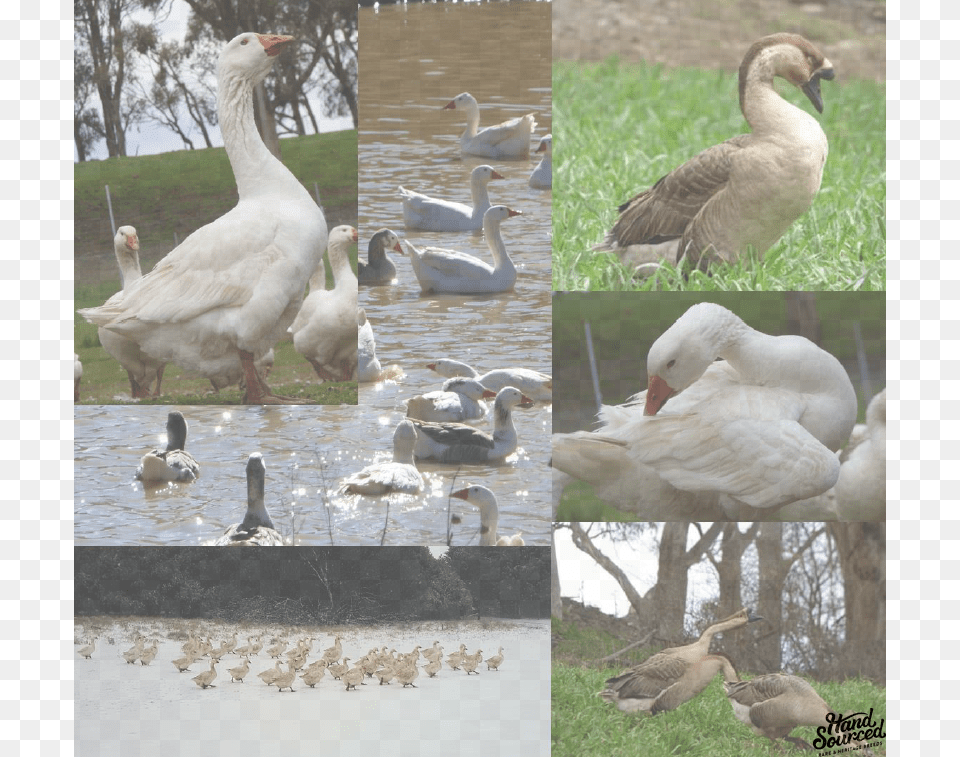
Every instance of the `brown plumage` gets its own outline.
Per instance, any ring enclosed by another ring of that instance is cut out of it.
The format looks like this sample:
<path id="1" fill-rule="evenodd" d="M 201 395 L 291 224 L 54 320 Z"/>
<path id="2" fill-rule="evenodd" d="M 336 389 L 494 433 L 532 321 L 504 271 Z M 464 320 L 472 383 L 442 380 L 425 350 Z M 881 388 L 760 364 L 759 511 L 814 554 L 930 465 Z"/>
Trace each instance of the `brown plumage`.
<path id="1" fill-rule="evenodd" d="M 708 627 L 696 642 L 684 646 L 666 649 L 621 674 L 606 680 L 607 688 L 598 694 L 606 701 L 616 704 L 619 709 L 625 712 L 645 711 L 654 714 L 675 708 L 699 694 L 721 670 L 726 681 L 739 681 L 736 670 L 727 658 L 721 655 L 709 655 L 709 647 L 714 634 L 743 627 L 746 623 L 762 620 L 747 609 L 743 609 L 733 615 Z"/>
<path id="2" fill-rule="evenodd" d="M 760 675 L 748 681 L 725 682 L 724 687 L 736 718 L 751 727 L 757 734 L 765 736 L 771 740 L 784 739 L 803 749 L 812 750 L 812 746 L 803 739 L 788 736 L 795 727 L 804 725 L 817 727 L 828 725 L 827 716 L 831 714 L 836 718 L 839 714 L 828 706 L 808 682 L 799 677 L 783 674 Z M 873 754 L 870 749 L 856 751 L 869 757 Z M 836 732 L 830 735 L 836 738 L 842 738 L 845 732 Z M 853 740 L 854 745 L 862 743 Z"/>
<path id="3" fill-rule="evenodd" d="M 801 89 L 819 113 L 823 110 L 820 79 L 834 79 L 833 65 L 805 37 L 781 33 L 760 38 L 746 53 L 739 70 L 739 105 L 752 131 L 706 149 L 617 208 L 620 215 L 613 228 L 595 250 L 615 252 L 625 265 L 635 267 L 667 260 L 676 264 L 685 256 L 691 264 L 705 270 L 712 261 L 733 262 L 750 247 L 761 257 L 809 207 L 818 191 L 829 146 L 817 119 L 783 99 L 772 86 L 777 75 Z"/>

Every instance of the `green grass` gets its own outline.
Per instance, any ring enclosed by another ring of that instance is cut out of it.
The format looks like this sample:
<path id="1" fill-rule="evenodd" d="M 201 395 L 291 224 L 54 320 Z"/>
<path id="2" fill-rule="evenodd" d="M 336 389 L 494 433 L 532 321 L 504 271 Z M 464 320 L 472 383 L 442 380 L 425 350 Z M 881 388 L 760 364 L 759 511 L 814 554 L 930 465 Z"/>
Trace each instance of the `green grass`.
<path id="1" fill-rule="evenodd" d="M 714 757 L 756 757 L 800 753 L 789 746 L 783 753 L 734 717 L 719 676 L 698 696 L 674 710 L 654 716 L 626 714 L 597 697 L 606 679 L 621 672 L 623 668 L 596 670 L 554 663 L 552 670 L 552 756 L 557 757 L 636 757 L 657 757 L 671 755 Z M 859 679 L 838 683 L 812 683 L 826 702 L 842 712 L 867 711 L 873 707 L 875 723 L 885 716 L 885 691 L 866 680 Z M 811 741 L 816 737 L 816 730 L 810 727 L 796 728 L 791 734 Z M 882 747 L 875 754 L 886 754 Z"/>
<path id="2" fill-rule="evenodd" d="M 819 117 L 830 144 L 821 189 L 812 206 L 766 254 L 761 264 L 747 257 L 730 266 L 714 266 L 710 275 L 694 270 L 685 281 L 681 272 L 668 265 L 648 280 L 635 279 L 614 255 L 589 251 L 615 222 L 617 206 L 702 150 L 748 130 L 736 98 L 736 75 L 696 69 L 665 69 L 658 65 L 621 65 L 614 57 L 602 63 L 554 62 L 555 156 L 553 285 L 555 290 L 590 290 L 659 289 L 701 291 L 784 290 L 883 290 L 885 283 L 885 116 L 883 84 L 840 80 L 823 83 L 825 113 Z M 794 87 L 778 82 L 778 89 L 787 99 L 810 112 L 809 101 Z"/>
<path id="3" fill-rule="evenodd" d="M 116 263 L 103 185 L 109 185 L 116 224 L 136 226 L 141 246 L 141 267 L 145 274 L 174 246 L 174 235 L 181 241 L 196 229 L 218 218 L 236 204 L 236 184 L 224 149 L 216 148 L 75 164 L 75 198 L 77 210 L 75 260 L 75 309 L 99 306 L 122 287 Z M 357 223 L 357 132 L 343 131 L 281 140 L 282 160 L 313 196 L 316 181 L 329 226 Z M 130 385 L 125 372 L 100 346 L 96 327 L 75 316 L 75 349 L 84 367 L 80 402 L 94 404 L 129 402 Z M 325 404 L 357 404 L 357 382 L 320 383 L 311 366 L 297 354 L 288 338 L 275 347 L 276 362 L 268 382 L 275 393 Z M 141 402 L 152 404 L 239 404 L 243 394 L 235 386 L 212 395 L 209 381 L 185 375 L 178 367 L 169 363 L 164 373 L 161 397 Z M 334 285 L 328 261 L 326 267 L 328 289 Z M 357 251 L 351 250 L 351 259 L 356 271 Z"/>

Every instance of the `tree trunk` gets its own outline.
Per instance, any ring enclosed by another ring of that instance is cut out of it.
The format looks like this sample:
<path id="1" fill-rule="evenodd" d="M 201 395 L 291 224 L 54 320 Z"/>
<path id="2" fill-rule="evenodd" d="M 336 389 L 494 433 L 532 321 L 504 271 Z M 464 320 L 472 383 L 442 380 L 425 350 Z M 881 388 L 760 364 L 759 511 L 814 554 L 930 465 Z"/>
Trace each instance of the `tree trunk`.
<path id="1" fill-rule="evenodd" d="M 660 542 L 657 584 L 654 595 L 658 634 L 664 640 L 680 640 L 684 638 L 684 621 L 687 591 L 689 565 L 686 544 L 690 524 L 686 522 L 664 522 Z"/>
<path id="2" fill-rule="evenodd" d="M 778 522 L 766 522 L 760 526 L 757 538 L 757 545 L 759 568 L 759 602 L 757 614 L 765 619 L 761 621 L 763 633 L 758 636 L 755 658 L 757 673 L 772 673 L 782 670 L 782 644 L 783 592 L 784 584 L 791 562 L 784 559 L 783 549 L 783 524 Z"/>

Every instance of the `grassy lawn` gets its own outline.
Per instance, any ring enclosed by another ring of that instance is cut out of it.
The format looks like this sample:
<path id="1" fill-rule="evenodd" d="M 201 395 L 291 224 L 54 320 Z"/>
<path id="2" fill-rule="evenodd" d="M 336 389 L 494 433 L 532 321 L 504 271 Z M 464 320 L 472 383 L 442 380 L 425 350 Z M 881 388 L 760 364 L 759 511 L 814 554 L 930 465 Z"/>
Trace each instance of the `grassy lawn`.
<path id="1" fill-rule="evenodd" d="M 686 281 L 677 270 L 669 266 L 648 280 L 634 279 L 613 254 L 596 254 L 589 249 L 610 229 L 617 216 L 617 206 L 704 149 L 749 130 L 737 103 L 736 74 L 690 69 L 666 69 L 657 65 L 622 65 L 614 58 L 602 63 L 555 62 L 553 79 L 556 141 L 555 155 L 553 284 L 555 290 L 590 290 L 659 289 L 701 291 L 783 290 L 883 290 L 885 283 L 885 113 L 883 84 L 864 81 L 844 81 L 839 70 L 837 80 L 823 83 L 825 113 L 818 117 L 831 145 L 820 192 L 810 208 L 766 254 L 762 264 L 746 258 L 731 266 L 714 267 L 711 276 L 694 270 Z M 777 89 L 790 101 L 811 113 L 813 109 L 802 92 L 778 79 Z"/>
<path id="2" fill-rule="evenodd" d="M 141 246 L 141 268 L 145 274 L 184 237 L 230 210 L 236 203 L 236 184 L 224 150 L 219 148 L 79 163 L 75 165 L 75 199 L 77 204 L 74 309 L 100 305 L 122 286 L 115 258 L 104 187 L 109 184 L 116 223 L 136 226 Z M 280 140 L 284 163 L 314 196 L 315 181 L 329 226 L 357 223 L 357 138 L 354 130 Z M 75 348 L 85 368 L 80 393 L 82 403 L 103 404 L 131 401 L 127 373 L 100 346 L 96 327 L 75 316 Z M 357 404 L 357 382 L 320 383 L 311 366 L 293 348 L 292 342 L 287 338 L 275 347 L 276 360 L 268 382 L 275 393 L 325 404 Z M 168 364 L 164 373 L 161 397 L 141 402 L 161 404 L 237 404 L 243 396 L 236 386 L 213 393 L 207 380 L 185 375 L 176 365 Z M 334 285 L 329 264 L 325 259 L 328 289 Z M 356 271 L 357 250 L 351 250 L 351 258 Z"/>
<path id="3" fill-rule="evenodd" d="M 628 654 L 632 662 L 616 667 L 597 669 L 592 661 L 624 647 L 625 643 L 601 631 L 579 628 L 575 625 L 553 619 L 553 631 L 558 643 L 553 652 L 551 695 L 552 699 L 552 756 L 557 757 L 657 757 L 671 755 L 688 755 L 706 757 L 767 757 L 800 752 L 787 745 L 784 753 L 736 719 L 722 688 L 722 677 L 718 675 L 703 693 L 674 710 L 653 716 L 621 713 L 614 705 L 605 702 L 596 695 L 605 687 L 605 679 L 620 673 L 636 661 L 647 659 L 656 649 L 635 650 Z M 874 723 L 885 718 L 885 691 L 867 680 L 855 679 L 843 682 L 811 683 L 820 695 L 833 707 L 845 713 L 874 710 Z M 816 728 L 804 727 L 793 730 L 792 735 L 811 741 L 816 737 Z M 745 680 L 753 677 L 741 660 L 738 670 Z M 886 754 L 882 747 L 876 754 Z"/>

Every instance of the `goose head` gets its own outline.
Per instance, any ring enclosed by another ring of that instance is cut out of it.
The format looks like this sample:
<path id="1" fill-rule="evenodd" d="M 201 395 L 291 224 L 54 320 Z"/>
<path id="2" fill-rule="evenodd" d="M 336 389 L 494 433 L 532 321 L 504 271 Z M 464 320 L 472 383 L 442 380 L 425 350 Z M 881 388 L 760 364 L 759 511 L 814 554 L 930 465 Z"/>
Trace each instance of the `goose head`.
<path id="1" fill-rule="evenodd" d="M 547 156 L 552 156 L 552 134 L 548 134 L 540 139 L 539 145 L 535 151 L 537 153 L 545 152 Z"/>
<path id="2" fill-rule="evenodd" d="M 684 390 L 698 380 L 726 346 L 746 327 L 740 319 L 724 307 L 711 303 L 699 303 L 688 310 L 654 342 L 649 351 L 647 360 L 648 384 L 644 415 L 655 415 L 671 396 Z"/>
<path id="3" fill-rule="evenodd" d="M 458 95 L 446 105 L 442 108 L 445 109 L 479 110 L 477 100 L 470 94 L 465 92 Z"/>
<path id="4" fill-rule="evenodd" d="M 754 43 L 745 55 L 739 70 L 739 88 L 741 109 L 743 109 L 747 81 L 754 76 L 771 82 L 774 76 L 780 76 L 798 88 L 807 96 L 818 112 L 823 113 L 823 103 L 820 88 L 820 79 L 830 80 L 834 79 L 834 70 L 831 62 L 811 43 L 799 34 L 779 33 L 766 36 Z"/>
<path id="5" fill-rule="evenodd" d="M 395 232 L 387 228 L 384 228 L 377 231 L 370 240 L 368 247 L 368 260 L 372 260 L 384 257 L 387 249 L 391 250 L 401 254 L 405 254 L 399 239 Z"/>
<path id="6" fill-rule="evenodd" d="M 137 232 L 134 226 L 120 226 L 114 239 L 116 250 L 120 253 L 138 253 L 140 247 Z"/>
<path id="7" fill-rule="evenodd" d="M 494 224 L 499 225 L 500 222 L 514 216 L 522 215 L 521 211 L 514 210 L 504 205 L 496 205 L 489 208 L 485 211 L 483 219 L 483 226 L 485 235 L 488 234 L 488 226 Z"/>
<path id="8" fill-rule="evenodd" d="M 358 242 L 358 232 L 354 227 L 347 225 L 342 225 L 336 227 L 330 231 L 328 243 L 331 247 L 335 245 L 344 247 L 350 244 Z"/>
<path id="9" fill-rule="evenodd" d="M 274 58 L 294 40 L 293 36 L 277 35 L 269 35 L 247 32 L 236 36 L 228 43 L 219 56 L 217 67 L 218 77 L 222 82 L 225 78 L 239 78 L 257 84 L 264 80 L 272 67 Z"/>
<path id="10" fill-rule="evenodd" d="M 485 185 L 491 180 L 498 179 L 503 179 L 504 177 L 489 165 L 481 165 L 475 167 L 471 172 L 471 183 L 476 183 L 478 182 Z"/>
<path id="11" fill-rule="evenodd" d="M 520 407 L 529 408 L 535 404 L 531 399 L 522 394 L 521 390 L 507 386 L 500 390 L 496 396 L 494 409 L 495 415 L 505 415 L 507 411 L 519 405 Z"/>

